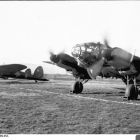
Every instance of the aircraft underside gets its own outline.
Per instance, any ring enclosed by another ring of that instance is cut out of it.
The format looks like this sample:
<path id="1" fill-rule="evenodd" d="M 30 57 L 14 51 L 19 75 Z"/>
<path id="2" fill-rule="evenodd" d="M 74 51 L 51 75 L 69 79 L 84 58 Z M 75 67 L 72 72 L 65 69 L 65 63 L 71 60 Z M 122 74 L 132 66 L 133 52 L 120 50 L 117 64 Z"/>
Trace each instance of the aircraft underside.
<path id="1" fill-rule="evenodd" d="M 128 77 L 127 81 L 128 80 L 126 84 L 126 87 L 124 99 L 129 100 L 137 100 L 138 98 L 139 93 L 140 95 L 140 83 L 138 84 L 139 83 L 135 83 L 135 79 L 132 80 L 132 78 L 130 83 L 129 80 L 130 80 Z M 72 90 L 71 88 L 70 93 L 77 94 L 83 93 L 82 92 L 84 88 L 84 84 L 89 80 L 76 80 L 72 87 Z"/>

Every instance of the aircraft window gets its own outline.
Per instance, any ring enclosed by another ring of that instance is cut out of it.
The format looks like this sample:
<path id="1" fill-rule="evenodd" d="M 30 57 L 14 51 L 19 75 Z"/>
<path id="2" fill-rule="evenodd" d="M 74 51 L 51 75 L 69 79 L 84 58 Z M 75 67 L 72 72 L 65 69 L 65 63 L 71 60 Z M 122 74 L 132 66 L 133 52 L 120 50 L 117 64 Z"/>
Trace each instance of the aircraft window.
<path id="1" fill-rule="evenodd" d="M 99 54 L 99 50 L 100 52 L 99 47 L 95 47 L 93 53 L 94 55 L 98 56 Z"/>
<path id="2" fill-rule="evenodd" d="M 79 57 L 79 56 L 81 53 L 81 48 L 78 44 L 77 46 L 73 47 L 72 51 L 72 55 L 74 55 L 74 57 Z"/>
<path id="3" fill-rule="evenodd" d="M 91 48 L 87 48 L 87 52 L 92 52 L 92 49 Z"/>
<path id="4" fill-rule="evenodd" d="M 79 44 L 74 47 L 72 53 L 73 56 L 79 59 L 79 61 L 85 65 L 89 66 L 93 64 L 99 59 L 100 55 L 100 45 L 99 45 L 95 43 L 86 43 L 84 44 Z"/>
<path id="5" fill-rule="evenodd" d="M 81 46 L 81 51 L 85 51 L 85 46 Z"/>

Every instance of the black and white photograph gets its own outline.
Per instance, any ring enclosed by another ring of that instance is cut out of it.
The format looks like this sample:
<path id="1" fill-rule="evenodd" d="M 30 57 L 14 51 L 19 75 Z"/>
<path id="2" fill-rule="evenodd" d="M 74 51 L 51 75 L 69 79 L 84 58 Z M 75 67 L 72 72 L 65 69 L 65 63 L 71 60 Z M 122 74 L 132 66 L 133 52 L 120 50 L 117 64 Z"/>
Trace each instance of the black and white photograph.
<path id="1" fill-rule="evenodd" d="M 95 139 L 103 139 L 99 136 L 115 136 L 118 140 L 120 135 L 128 140 L 135 139 L 136 135 L 140 134 L 140 43 L 140 1 L 41 1 L 20 2 L 18 1 L 0 1 L 0 92 L 0 137 L 9 137 L 13 134 L 32 135 L 37 134 L 35 138 L 40 134 L 47 137 L 50 134 L 72 134 L 67 136 L 76 135 L 74 134 L 82 135 L 81 139 L 88 134 Z"/>

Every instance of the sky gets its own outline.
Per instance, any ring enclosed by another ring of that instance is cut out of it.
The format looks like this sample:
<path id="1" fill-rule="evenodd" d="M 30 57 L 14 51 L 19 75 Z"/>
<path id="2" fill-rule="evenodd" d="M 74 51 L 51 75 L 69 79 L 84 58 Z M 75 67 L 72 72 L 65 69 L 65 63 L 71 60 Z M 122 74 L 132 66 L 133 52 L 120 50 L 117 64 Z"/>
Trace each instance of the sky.
<path id="1" fill-rule="evenodd" d="M 7 2 L 1 1 L 0 6 L 0 64 L 19 63 L 23 64 L 42 65 L 46 73 L 67 73 L 63 69 L 47 64 L 45 64 L 41 61 L 49 60 L 49 51 L 53 51 L 54 53 L 58 53 L 63 51 L 71 55 L 71 48 L 75 45 L 81 43 L 94 41 L 95 42 L 103 42 L 104 38 L 107 38 L 109 42 L 111 47 L 119 47 L 136 54 L 136 55 L 140 56 L 140 1 L 40 1 L 25 1 L 21 2 L 17 1 Z"/>

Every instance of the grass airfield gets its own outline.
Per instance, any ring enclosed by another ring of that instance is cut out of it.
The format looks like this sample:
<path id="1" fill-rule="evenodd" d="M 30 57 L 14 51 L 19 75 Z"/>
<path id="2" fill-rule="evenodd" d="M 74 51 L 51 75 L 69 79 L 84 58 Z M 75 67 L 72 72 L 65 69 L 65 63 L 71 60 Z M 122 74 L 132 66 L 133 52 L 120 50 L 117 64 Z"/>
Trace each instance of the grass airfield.
<path id="1" fill-rule="evenodd" d="M 134 101 L 123 101 L 125 86 L 120 80 L 106 79 L 99 79 L 95 81 L 91 81 L 85 84 L 83 93 L 79 94 L 70 94 L 69 91 L 71 88 L 71 86 L 74 82 L 74 80 L 66 78 L 60 79 L 62 78 L 51 79 L 51 80 L 47 82 L 43 82 L 35 83 L 34 81 L 20 80 L 0 80 L 0 133 L 3 134 L 140 134 L 140 100 Z"/>

